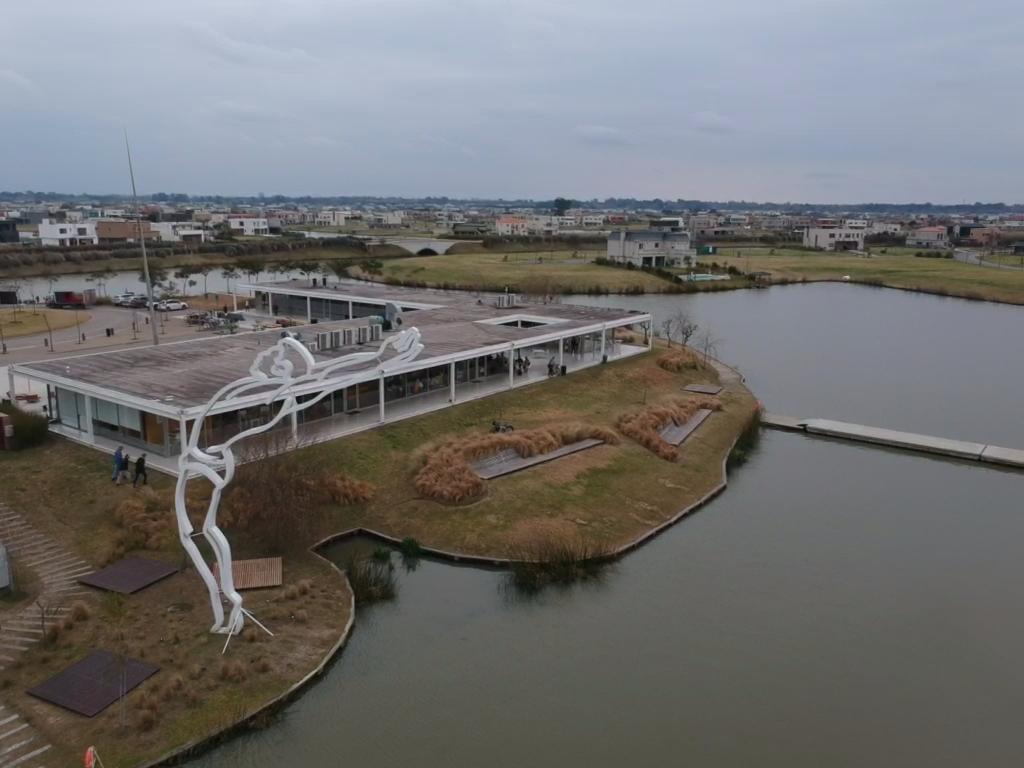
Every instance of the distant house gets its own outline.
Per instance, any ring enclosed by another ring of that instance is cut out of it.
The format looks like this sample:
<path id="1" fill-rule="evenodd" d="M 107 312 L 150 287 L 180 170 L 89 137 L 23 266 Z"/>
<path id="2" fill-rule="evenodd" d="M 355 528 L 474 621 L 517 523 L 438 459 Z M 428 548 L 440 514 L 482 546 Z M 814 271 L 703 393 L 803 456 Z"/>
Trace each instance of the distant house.
<path id="1" fill-rule="evenodd" d="M 507 215 L 498 217 L 495 223 L 495 227 L 496 233 L 500 236 L 526 236 L 529 232 L 526 218 L 522 216 Z"/>
<path id="2" fill-rule="evenodd" d="M 205 230 L 193 222 L 184 222 L 170 221 L 153 223 L 148 226 L 158 234 L 161 241 L 168 242 L 202 243 L 207 241 L 207 234 Z"/>
<path id="3" fill-rule="evenodd" d="M 96 220 L 94 224 L 96 236 L 99 243 L 135 243 L 139 241 L 139 222 L 132 221 Z M 142 235 L 147 242 L 158 239 L 159 235 L 152 227 L 151 222 L 145 221 L 142 224 Z"/>
<path id="4" fill-rule="evenodd" d="M 0 220 L 0 243 L 18 243 L 20 238 L 17 226 L 17 222 L 13 220 Z"/>
<path id="5" fill-rule="evenodd" d="M 690 233 L 678 229 L 667 228 L 643 230 L 617 230 L 610 233 L 607 240 L 607 258 L 616 263 L 624 264 L 628 263 L 638 267 L 656 267 L 679 266 L 693 258 L 695 253 L 692 247 Z"/>
<path id="6" fill-rule="evenodd" d="M 998 245 L 1004 231 L 997 227 L 977 227 L 972 229 L 966 240 L 972 244 L 989 247 Z"/>
<path id="7" fill-rule="evenodd" d="M 241 215 L 229 215 L 227 221 L 232 233 L 236 235 L 253 236 L 262 236 L 269 235 L 269 223 L 266 217 L 256 217 Z"/>
<path id="8" fill-rule="evenodd" d="M 42 219 L 38 225 L 39 240 L 41 245 L 63 247 L 79 245 L 91 245 L 98 244 L 97 228 L 95 222 L 86 222 L 70 223 L 48 219 Z"/>
<path id="9" fill-rule="evenodd" d="M 835 226 L 806 227 L 803 233 L 803 246 L 820 250 L 835 251 L 864 250 L 865 238 L 868 231 L 864 228 L 854 228 Z"/>
<path id="10" fill-rule="evenodd" d="M 1013 255 L 1024 255 L 1024 241 L 1020 242 L 1012 243 L 1011 248 Z"/>
<path id="11" fill-rule="evenodd" d="M 942 226 L 930 226 L 915 229 L 908 235 L 906 244 L 908 247 L 929 248 L 948 248 L 950 244 L 947 232 L 946 227 Z"/>

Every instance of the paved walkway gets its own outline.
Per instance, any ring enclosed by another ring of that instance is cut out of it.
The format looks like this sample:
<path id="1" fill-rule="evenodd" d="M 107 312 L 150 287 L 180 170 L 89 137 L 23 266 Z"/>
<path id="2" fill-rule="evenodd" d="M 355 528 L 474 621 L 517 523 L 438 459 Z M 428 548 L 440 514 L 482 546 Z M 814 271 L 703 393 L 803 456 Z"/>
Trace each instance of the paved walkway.
<path id="1" fill-rule="evenodd" d="M 53 612 L 46 622 L 57 620 L 68 611 L 71 603 L 92 593 L 76 582 L 79 577 L 93 570 L 92 566 L 32 526 L 23 516 L 0 503 L 0 541 L 6 546 L 9 557 L 21 567 L 32 571 L 41 582 L 41 591 L 37 600 Z M 0 704 L 0 768 L 40 768 L 45 765 L 51 747 L 36 730 L 7 704 Z M 15 661 L 18 655 L 43 639 L 39 606 L 34 603 L 0 614 L 0 670 Z"/>

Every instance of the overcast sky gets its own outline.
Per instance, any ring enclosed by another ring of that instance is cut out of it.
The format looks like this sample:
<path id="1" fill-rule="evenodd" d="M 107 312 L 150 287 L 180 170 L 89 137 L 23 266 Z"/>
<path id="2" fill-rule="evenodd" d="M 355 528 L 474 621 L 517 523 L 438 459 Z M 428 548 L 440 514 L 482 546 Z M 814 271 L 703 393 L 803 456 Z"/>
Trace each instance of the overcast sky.
<path id="1" fill-rule="evenodd" d="M 1024 201 L 1024 59 L 1020 46 L 1024 17 L 1022 0 L 758 0 L 672 1 L 564 0 L 177 0 L 171 4 L 128 0 L 19 2 L 4 3 L 0 52 L 0 189 L 115 192 L 128 190 L 121 129 L 131 133 L 140 192 L 416 195 L 603 198 L 607 196 L 833 202 L 876 201 Z"/>

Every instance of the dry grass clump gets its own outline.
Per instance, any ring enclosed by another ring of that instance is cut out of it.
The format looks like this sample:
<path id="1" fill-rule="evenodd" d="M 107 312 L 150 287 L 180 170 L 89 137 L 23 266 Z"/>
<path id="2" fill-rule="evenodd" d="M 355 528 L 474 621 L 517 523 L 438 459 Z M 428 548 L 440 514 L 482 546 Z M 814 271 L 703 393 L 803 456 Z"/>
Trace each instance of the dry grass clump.
<path id="1" fill-rule="evenodd" d="M 351 505 L 367 502 L 373 496 L 374 486 L 339 473 L 323 455 L 310 451 L 285 451 L 271 441 L 255 443 L 244 456 L 246 462 L 239 467 L 234 481 L 225 494 L 221 509 L 221 522 L 238 529 L 250 530 L 266 543 L 284 550 L 308 546 L 310 538 L 321 528 L 326 508 L 333 504 Z"/>
<path id="2" fill-rule="evenodd" d="M 231 659 L 223 661 L 220 668 L 220 677 L 222 681 L 239 683 L 244 682 L 246 675 L 246 671 L 244 666 L 239 661 Z"/>
<path id="3" fill-rule="evenodd" d="M 692 350 L 688 348 L 672 349 L 661 356 L 657 359 L 657 364 L 663 369 L 670 372 L 680 372 L 684 370 L 695 370 L 702 369 L 707 367 L 701 357 Z"/>
<path id="4" fill-rule="evenodd" d="M 101 559 L 107 564 L 125 556 L 128 552 L 139 550 L 160 551 L 173 545 L 175 540 L 174 517 L 170 504 L 157 493 L 145 486 L 141 491 L 123 500 L 115 507 L 113 515 L 118 529 L 111 539 Z"/>
<path id="5" fill-rule="evenodd" d="M 654 406 L 620 417 L 616 425 L 620 431 L 656 455 L 668 461 L 675 461 L 678 457 L 678 448 L 665 442 L 659 432 L 668 424 L 683 425 L 700 409 L 721 410 L 721 403 L 717 398 L 707 397 L 697 397 L 663 406 Z"/>
<path id="6" fill-rule="evenodd" d="M 85 602 L 81 601 L 75 601 L 70 608 L 70 618 L 76 622 L 87 621 L 91 616 L 91 610 Z"/>
<path id="7" fill-rule="evenodd" d="M 417 492 L 428 498 L 448 503 L 462 503 L 481 496 L 485 489 L 485 483 L 472 469 L 470 462 L 510 450 L 525 458 L 547 453 L 565 445 L 587 439 L 598 439 L 610 444 L 619 443 L 618 435 L 609 429 L 584 425 L 570 425 L 560 428 L 544 428 L 505 433 L 471 434 L 448 440 L 425 451 L 422 465 L 414 481 Z"/>

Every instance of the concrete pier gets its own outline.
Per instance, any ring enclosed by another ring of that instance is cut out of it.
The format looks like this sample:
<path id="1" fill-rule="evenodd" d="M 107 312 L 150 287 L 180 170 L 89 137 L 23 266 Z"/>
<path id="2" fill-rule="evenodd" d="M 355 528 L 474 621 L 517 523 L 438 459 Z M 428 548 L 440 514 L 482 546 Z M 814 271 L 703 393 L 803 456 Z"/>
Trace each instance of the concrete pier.
<path id="1" fill-rule="evenodd" d="M 801 419 L 774 414 L 764 413 L 760 422 L 766 427 L 873 444 L 905 450 L 1024 469 L 1024 450 L 1008 448 L 967 441 L 955 440 L 825 419 Z"/>

